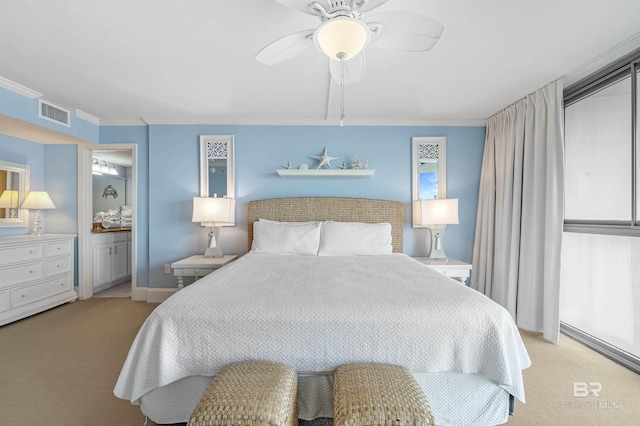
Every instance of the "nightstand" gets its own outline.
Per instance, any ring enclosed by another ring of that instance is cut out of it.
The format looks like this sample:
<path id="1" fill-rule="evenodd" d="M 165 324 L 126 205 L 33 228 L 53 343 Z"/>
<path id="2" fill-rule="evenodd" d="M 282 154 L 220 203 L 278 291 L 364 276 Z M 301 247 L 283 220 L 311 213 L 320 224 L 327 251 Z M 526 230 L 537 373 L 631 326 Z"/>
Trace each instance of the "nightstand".
<path id="1" fill-rule="evenodd" d="M 417 260 L 431 268 L 442 273 L 447 276 L 466 284 L 466 281 L 470 276 L 472 265 L 449 257 L 446 261 L 438 260 L 431 260 L 426 257 L 413 257 Z"/>
<path id="2" fill-rule="evenodd" d="M 182 289 L 184 286 L 184 276 L 193 276 L 196 280 L 237 259 L 239 255 L 224 255 L 223 257 L 215 258 L 210 257 L 206 258 L 202 255 L 195 255 L 172 263 L 171 266 L 174 276 L 176 276 L 178 281 L 178 289 Z"/>

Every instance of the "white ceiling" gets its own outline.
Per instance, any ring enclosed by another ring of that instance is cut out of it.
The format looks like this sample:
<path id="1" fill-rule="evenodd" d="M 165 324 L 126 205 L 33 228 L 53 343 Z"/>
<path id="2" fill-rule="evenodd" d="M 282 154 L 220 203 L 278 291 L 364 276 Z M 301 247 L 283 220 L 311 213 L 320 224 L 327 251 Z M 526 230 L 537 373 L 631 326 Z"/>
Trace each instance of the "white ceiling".
<path id="1" fill-rule="evenodd" d="M 182 123 L 293 124 L 336 124 L 339 116 L 339 87 L 330 81 L 327 58 L 314 48 L 286 63 L 270 67 L 257 62 L 253 56 L 267 44 L 287 34 L 317 26 L 320 20 L 270 0 L 0 0 L 0 76 L 44 94 L 44 98 L 64 108 L 81 110 L 99 118 L 101 124 Z M 441 39 L 430 52 L 404 53 L 368 46 L 366 52 L 367 64 L 364 79 L 345 88 L 346 124 L 395 124 L 478 123 L 497 111 L 554 80 L 581 69 L 616 47 L 637 45 L 640 40 L 640 0 L 390 0 L 372 13 L 403 10 L 427 16 L 446 25 Z"/>

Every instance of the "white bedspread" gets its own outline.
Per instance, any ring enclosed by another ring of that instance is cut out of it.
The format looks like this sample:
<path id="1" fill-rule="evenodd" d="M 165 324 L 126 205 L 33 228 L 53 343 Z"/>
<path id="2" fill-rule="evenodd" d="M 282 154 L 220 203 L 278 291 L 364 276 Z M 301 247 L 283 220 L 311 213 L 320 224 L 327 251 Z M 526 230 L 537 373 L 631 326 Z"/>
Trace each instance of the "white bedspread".
<path id="1" fill-rule="evenodd" d="M 514 322 L 506 310 L 483 295 L 432 270 L 403 254 L 387 256 L 291 256 L 250 253 L 178 292 L 156 308 L 143 325 L 129 352 L 114 391 L 115 395 L 138 404 L 145 393 L 188 376 L 212 376 L 226 364 L 249 359 L 262 359 L 282 362 L 293 366 L 301 374 L 333 371 L 339 365 L 354 362 L 377 362 L 403 365 L 414 373 L 443 372 L 477 373 L 491 379 L 524 403 L 524 393 L 521 370 L 530 366 L 530 360 Z"/>

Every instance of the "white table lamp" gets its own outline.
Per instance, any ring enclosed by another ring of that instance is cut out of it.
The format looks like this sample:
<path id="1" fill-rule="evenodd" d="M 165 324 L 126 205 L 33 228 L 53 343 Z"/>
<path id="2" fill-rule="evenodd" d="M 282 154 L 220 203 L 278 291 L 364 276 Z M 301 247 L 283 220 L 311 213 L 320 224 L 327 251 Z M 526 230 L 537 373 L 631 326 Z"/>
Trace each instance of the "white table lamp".
<path id="1" fill-rule="evenodd" d="M 434 260 L 447 260 L 442 243 L 442 235 L 445 229 L 443 225 L 459 223 L 458 210 L 458 199 L 435 199 L 431 200 L 418 200 L 414 202 L 414 211 L 417 216 L 417 224 L 428 227 L 431 235 L 431 246 L 427 257 Z"/>
<path id="2" fill-rule="evenodd" d="M 211 226 L 210 238 L 209 245 L 204 254 L 204 257 L 223 257 L 224 255 L 219 246 L 219 234 L 221 226 L 235 226 L 235 200 L 231 198 L 219 198 L 215 196 L 213 197 L 193 197 L 193 213 L 192 222 L 201 222 L 202 226 Z"/>
<path id="3" fill-rule="evenodd" d="M 9 216 L 10 219 L 14 219 L 18 217 L 16 210 L 18 207 L 18 195 L 19 195 L 18 191 L 12 190 L 5 190 L 0 196 L 0 208 L 5 208 L 10 209 Z"/>
<path id="4" fill-rule="evenodd" d="M 41 209 L 54 209 L 56 208 L 54 204 L 46 191 L 30 191 L 22 204 L 21 208 L 30 209 L 37 209 L 36 218 L 32 235 L 40 236 L 42 228 L 41 227 Z"/>

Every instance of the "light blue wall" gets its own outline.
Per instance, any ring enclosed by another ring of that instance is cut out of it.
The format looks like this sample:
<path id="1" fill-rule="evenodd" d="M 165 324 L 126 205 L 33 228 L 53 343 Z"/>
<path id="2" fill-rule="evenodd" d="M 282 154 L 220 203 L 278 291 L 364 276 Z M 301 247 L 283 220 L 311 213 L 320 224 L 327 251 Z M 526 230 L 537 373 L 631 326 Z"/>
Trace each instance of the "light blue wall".
<path id="1" fill-rule="evenodd" d="M 44 145 L 44 167 L 46 179 L 44 186 L 40 189 L 48 192 L 56 207 L 55 210 L 46 211 L 46 217 L 45 232 L 77 234 L 78 212 L 78 202 L 77 145 Z M 39 189 L 32 186 L 34 190 Z"/>
<path id="2" fill-rule="evenodd" d="M 411 255 L 426 255 L 425 229 L 411 229 L 411 136 L 447 136 L 447 198 L 459 198 L 460 224 L 448 226 L 446 238 L 447 255 L 471 262 L 480 173 L 485 133 L 485 127 L 389 127 L 357 126 L 344 128 L 329 126 L 237 126 L 151 125 L 149 129 L 149 279 L 150 287 L 176 287 L 175 278 L 163 273 L 163 265 L 187 256 L 204 251 L 207 241 L 206 231 L 191 221 L 192 197 L 199 195 L 199 136 L 203 134 L 235 134 L 236 172 L 236 227 L 221 230 L 221 248 L 228 253 L 246 253 L 247 203 L 253 199 L 310 195 L 324 195 L 375 198 L 402 201 L 405 205 L 404 252 Z M 368 160 L 370 169 L 377 170 L 372 178 L 280 178 L 274 170 L 291 160 L 292 165 L 306 162 L 313 168 L 315 163 L 308 155 L 319 155 L 326 146 L 330 155 L 341 158 L 332 163 L 337 166 L 356 154 L 362 161 Z"/>

